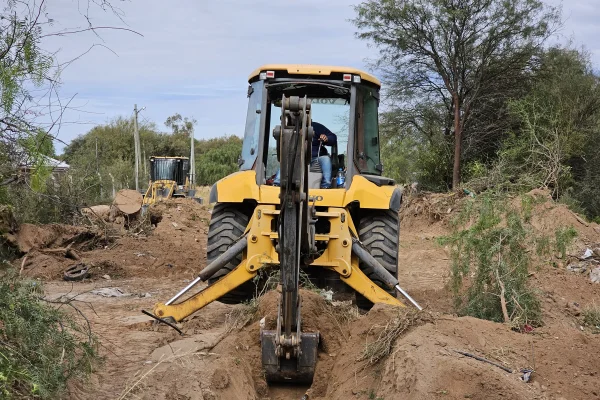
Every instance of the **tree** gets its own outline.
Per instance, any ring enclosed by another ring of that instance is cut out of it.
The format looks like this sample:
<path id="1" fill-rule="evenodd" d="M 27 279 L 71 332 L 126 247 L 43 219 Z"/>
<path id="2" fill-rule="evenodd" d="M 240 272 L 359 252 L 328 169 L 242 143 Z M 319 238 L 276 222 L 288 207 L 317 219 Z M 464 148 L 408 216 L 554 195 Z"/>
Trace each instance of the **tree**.
<path id="1" fill-rule="evenodd" d="M 8 160 L 0 165 L 0 185 L 11 180 L 5 178 L 15 175 L 15 165 L 24 157 L 33 161 L 33 165 L 40 164 L 43 155 L 53 155 L 53 141 L 58 133 L 62 124 L 70 122 L 63 119 L 64 112 L 69 106 L 71 99 L 60 98 L 59 92 L 61 70 L 82 56 L 60 62 L 57 57 L 58 50 L 44 49 L 42 45 L 44 38 L 53 37 L 68 38 L 85 31 L 93 31 L 98 36 L 101 29 L 120 29 L 134 32 L 126 28 L 117 28 L 108 26 L 98 27 L 93 25 L 90 12 L 95 9 L 111 12 L 121 18 L 120 11 L 114 9 L 109 0 L 87 0 L 87 5 L 81 7 L 80 16 L 87 22 L 85 27 L 56 30 L 51 7 L 47 7 L 47 1 L 22 1 L 8 0 L 0 11 L 0 152 Z M 96 44 L 92 44 L 86 53 L 90 51 Z"/>
<path id="2" fill-rule="evenodd" d="M 541 66 L 536 83 L 529 94 L 521 99 L 512 101 L 510 105 L 511 113 L 517 124 L 512 136 L 505 144 L 498 164 L 503 168 L 502 175 L 528 189 L 535 187 L 545 187 L 551 189 L 555 198 L 566 195 L 576 200 L 586 213 L 591 217 L 600 215 L 600 190 L 599 186 L 600 166 L 597 148 L 597 144 L 600 139 L 600 78 L 595 75 L 588 55 L 571 48 L 554 47 L 545 52 L 541 58 Z"/>
<path id="3" fill-rule="evenodd" d="M 539 0 L 368 0 L 355 7 L 358 16 L 352 21 L 358 29 L 357 36 L 374 44 L 380 51 L 380 58 L 377 62 L 390 86 L 389 95 L 390 99 L 412 114 L 414 123 L 419 124 L 423 104 L 440 104 L 445 108 L 447 119 L 446 131 L 454 134 L 454 153 L 452 185 L 455 189 L 461 182 L 461 156 L 463 152 L 463 139 L 473 120 L 477 106 L 496 100 L 499 91 L 504 90 L 507 85 L 514 87 L 525 74 L 535 67 L 536 57 L 554 27 L 559 21 L 559 14 L 555 8 L 546 6 Z"/>
<path id="4" fill-rule="evenodd" d="M 186 137 L 190 137 L 194 130 L 194 127 L 197 122 L 194 118 L 189 119 L 188 117 L 183 118 L 179 113 L 177 113 L 167 118 L 164 125 L 171 129 L 174 135 L 181 134 Z"/>

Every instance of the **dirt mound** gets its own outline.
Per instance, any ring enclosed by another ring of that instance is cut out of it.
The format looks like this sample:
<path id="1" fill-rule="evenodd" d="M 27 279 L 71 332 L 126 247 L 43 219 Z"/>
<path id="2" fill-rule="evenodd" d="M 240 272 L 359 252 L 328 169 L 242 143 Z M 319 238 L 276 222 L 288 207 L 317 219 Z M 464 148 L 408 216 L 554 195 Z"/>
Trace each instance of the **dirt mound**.
<path id="1" fill-rule="evenodd" d="M 259 336 L 261 319 L 265 317 L 265 329 L 274 328 L 278 292 L 272 291 L 263 296 L 256 308 L 212 303 L 184 325 L 186 336 L 182 337 L 173 332 L 147 358 L 146 364 L 130 382 L 128 387 L 130 398 L 156 399 L 274 399 L 301 398 L 305 392 L 309 399 L 449 399 L 537 399 L 596 398 L 595 382 L 600 373 L 600 366 L 585 353 L 597 354 L 600 349 L 600 341 L 586 334 L 565 330 L 531 334 L 515 333 L 505 325 L 468 317 L 455 317 L 378 305 L 361 317 L 345 304 L 332 304 L 315 293 L 302 290 L 302 315 L 306 331 L 319 331 L 321 336 L 315 380 L 310 387 L 267 385 L 262 372 Z M 230 331 L 230 314 L 239 315 L 242 307 L 252 314 L 247 327 Z M 523 369 L 535 369 L 529 384 L 521 380 Z M 458 353 L 465 352 L 492 361 L 494 365 Z M 160 332 L 170 332 L 168 327 L 160 326 Z M 564 340 L 569 340 L 569 345 L 559 345 Z"/>
<path id="2" fill-rule="evenodd" d="M 557 203 L 552 200 L 549 192 L 539 189 L 530 192 L 524 197 L 517 197 L 513 203 L 518 207 L 523 207 L 524 198 L 528 197 L 533 199 L 533 208 L 531 211 L 531 224 L 538 233 L 553 236 L 558 229 L 568 227 L 572 227 L 577 230 L 578 234 L 576 244 L 583 245 L 588 245 L 591 243 L 597 243 L 600 236 L 600 225 L 593 222 L 589 223 L 572 211 L 564 204 Z"/>
<path id="3" fill-rule="evenodd" d="M 13 237 L 14 242 L 22 253 L 27 253 L 33 250 L 48 249 L 64 247 L 71 244 L 75 249 L 89 250 L 99 245 L 104 239 L 102 232 L 81 226 L 74 226 L 59 224 L 44 225 L 22 224 L 16 233 Z"/>
<path id="4" fill-rule="evenodd" d="M 48 279 L 62 279 L 64 270 L 77 261 L 65 256 L 64 252 L 47 250 L 63 248 L 71 244 L 83 262 L 89 266 L 92 279 L 101 277 L 106 274 L 127 277 L 143 276 L 164 278 L 178 276 L 188 280 L 194 278 L 205 263 L 206 236 L 210 214 L 206 207 L 190 199 L 177 199 L 156 204 L 150 208 L 149 215 L 156 225 L 146 230 L 133 232 L 127 230 L 122 226 L 110 225 L 111 242 L 100 240 L 107 234 L 99 229 L 95 230 L 85 227 L 58 225 L 47 225 L 41 226 L 26 224 L 22 225 L 15 239 L 24 253 L 28 253 L 24 264 L 22 259 L 15 262 L 17 269 L 23 264 L 23 275 L 35 278 Z"/>
<path id="5" fill-rule="evenodd" d="M 600 284 L 593 284 L 586 275 L 567 271 L 567 260 L 559 264 L 554 255 L 538 260 L 531 270 L 530 283 L 538 291 L 542 304 L 544 325 L 527 334 L 514 332 L 506 325 L 453 315 L 452 297 L 446 286 L 451 259 L 446 250 L 437 244 L 436 238 L 450 233 L 449 221 L 469 199 L 462 195 L 426 194 L 406 200 L 401 213 L 399 276 L 402 286 L 429 311 L 417 314 L 379 305 L 361 316 L 351 304 L 327 301 L 317 293 L 302 290 L 303 330 L 321 333 L 316 376 L 311 386 L 285 386 L 267 385 L 262 373 L 259 335 L 262 318 L 267 329 L 275 328 L 278 294 L 274 291 L 266 293 L 257 304 L 231 306 L 213 302 L 180 325 L 185 335 L 181 336 L 169 327 L 151 325 L 138 310 L 150 310 L 156 301 L 164 302 L 187 284 L 205 265 L 206 239 L 210 217 L 209 208 L 189 199 L 162 202 L 150 207 L 154 227 L 147 233 L 122 232 L 122 236 L 106 247 L 79 252 L 83 262 L 96 266 L 91 278 L 100 280 L 73 283 L 84 293 L 79 298 L 94 303 L 94 313 L 88 315 L 107 350 L 103 352 L 108 362 L 92 377 L 92 383 L 72 393 L 73 398 L 208 399 L 300 399 L 306 392 L 309 399 L 501 399 L 600 399 L 597 382 L 600 375 L 600 337 L 582 324 L 582 309 L 600 301 Z M 572 226 L 580 233 L 571 253 L 580 254 L 587 244 L 600 242 L 597 225 L 588 223 L 561 205 L 550 200 L 546 192 L 531 192 L 532 203 L 514 198 L 514 206 L 531 208 L 530 224 L 535 231 L 552 237 L 557 228 Z M 38 258 L 46 267 L 26 266 L 23 274 L 61 280 L 63 268 L 75 262 L 57 254 L 40 252 Z M 136 296 L 105 298 L 85 292 L 104 284 L 100 277 L 105 274 L 116 280 L 110 286 L 120 287 L 130 293 L 149 293 L 151 298 Z M 72 292 L 71 282 L 48 282 L 57 297 Z M 491 364 L 461 355 L 457 351 L 471 353 L 514 371 L 509 373 Z M 535 370 L 529 384 L 520 379 L 523 367 Z M 375 348 L 388 355 L 371 364 Z M 390 341 L 386 333 L 395 327 L 397 334 Z M 51 246 L 69 245 L 59 238 Z"/>
<path id="6" fill-rule="evenodd" d="M 419 229 L 425 226 L 434 224 L 438 222 L 444 222 L 461 206 L 466 196 L 461 196 L 456 193 L 452 192 L 450 193 L 423 193 L 406 198 L 400 212 L 401 225 L 402 229 Z"/>

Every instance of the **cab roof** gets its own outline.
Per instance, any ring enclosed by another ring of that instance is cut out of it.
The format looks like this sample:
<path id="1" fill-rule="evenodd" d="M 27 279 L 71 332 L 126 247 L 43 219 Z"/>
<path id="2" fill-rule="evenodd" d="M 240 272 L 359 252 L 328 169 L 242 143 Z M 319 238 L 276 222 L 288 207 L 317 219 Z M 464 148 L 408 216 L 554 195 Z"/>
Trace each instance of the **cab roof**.
<path id="1" fill-rule="evenodd" d="M 311 75 L 328 76 L 334 73 L 344 73 L 358 75 L 364 80 L 381 87 L 381 82 L 376 77 L 366 72 L 351 67 L 337 66 L 311 65 L 309 64 L 266 64 L 253 71 L 247 80 L 251 81 L 259 76 L 261 72 L 268 71 L 285 71 L 291 75 Z"/>

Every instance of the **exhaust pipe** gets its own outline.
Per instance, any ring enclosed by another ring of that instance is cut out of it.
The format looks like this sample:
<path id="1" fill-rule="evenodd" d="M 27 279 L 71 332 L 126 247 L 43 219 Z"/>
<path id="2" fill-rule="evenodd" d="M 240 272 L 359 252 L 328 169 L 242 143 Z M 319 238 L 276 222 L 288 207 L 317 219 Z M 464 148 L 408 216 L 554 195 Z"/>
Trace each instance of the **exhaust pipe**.
<path id="1" fill-rule="evenodd" d="M 373 257 L 370 253 L 357 239 L 353 238 L 352 250 L 358 258 L 373 269 L 375 273 L 390 289 L 394 288 L 406 298 L 412 304 L 421 312 L 422 308 L 405 290 L 400 287 L 399 282 L 389 271 L 384 268 L 378 260 Z"/>

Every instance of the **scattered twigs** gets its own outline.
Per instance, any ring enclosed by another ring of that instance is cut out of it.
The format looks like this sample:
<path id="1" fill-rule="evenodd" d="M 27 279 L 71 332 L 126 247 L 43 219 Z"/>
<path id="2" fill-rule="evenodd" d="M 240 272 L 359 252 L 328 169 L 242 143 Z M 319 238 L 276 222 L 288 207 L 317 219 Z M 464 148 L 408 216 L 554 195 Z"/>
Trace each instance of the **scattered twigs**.
<path id="1" fill-rule="evenodd" d="M 467 357 L 473 358 L 479 361 L 481 361 L 490 364 L 499 368 L 509 373 L 510 373 L 514 372 L 509 368 L 505 367 L 499 364 L 489 360 L 482 357 L 477 356 L 473 354 L 456 350 L 454 350 L 455 352 Z"/>
<path id="2" fill-rule="evenodd" d="M 501 289 L 500 298 L 502 311 L 505 323 L 510 323 L 510 318 L 508 314 L 507 307 L 507 305 L 505 295 L 505 287 L 503 283 L 500 278 L 498 270 L 496 270 L 496 277 Z"/>
<path id="3" fill-rule="evenodd" d="M 28 255 L 29 254 L 26 254 L 23 259 L 21 265 L 19 272 L 19 276 L 21 276 L 27 261 Z"/>
<path id="4" fill-rule="evenodd" d="M 43 253 L 58 254 L 63 254 L 65 258 L 70 258 L 74 260 L 78 261 L 81 259 L 77 252 L 75 250 L 71 248 L 72 244 L 67 245 L 69 246 L 63 248 L 47 249 L 40 249 L 37 251 L 39 251 Z"/>

